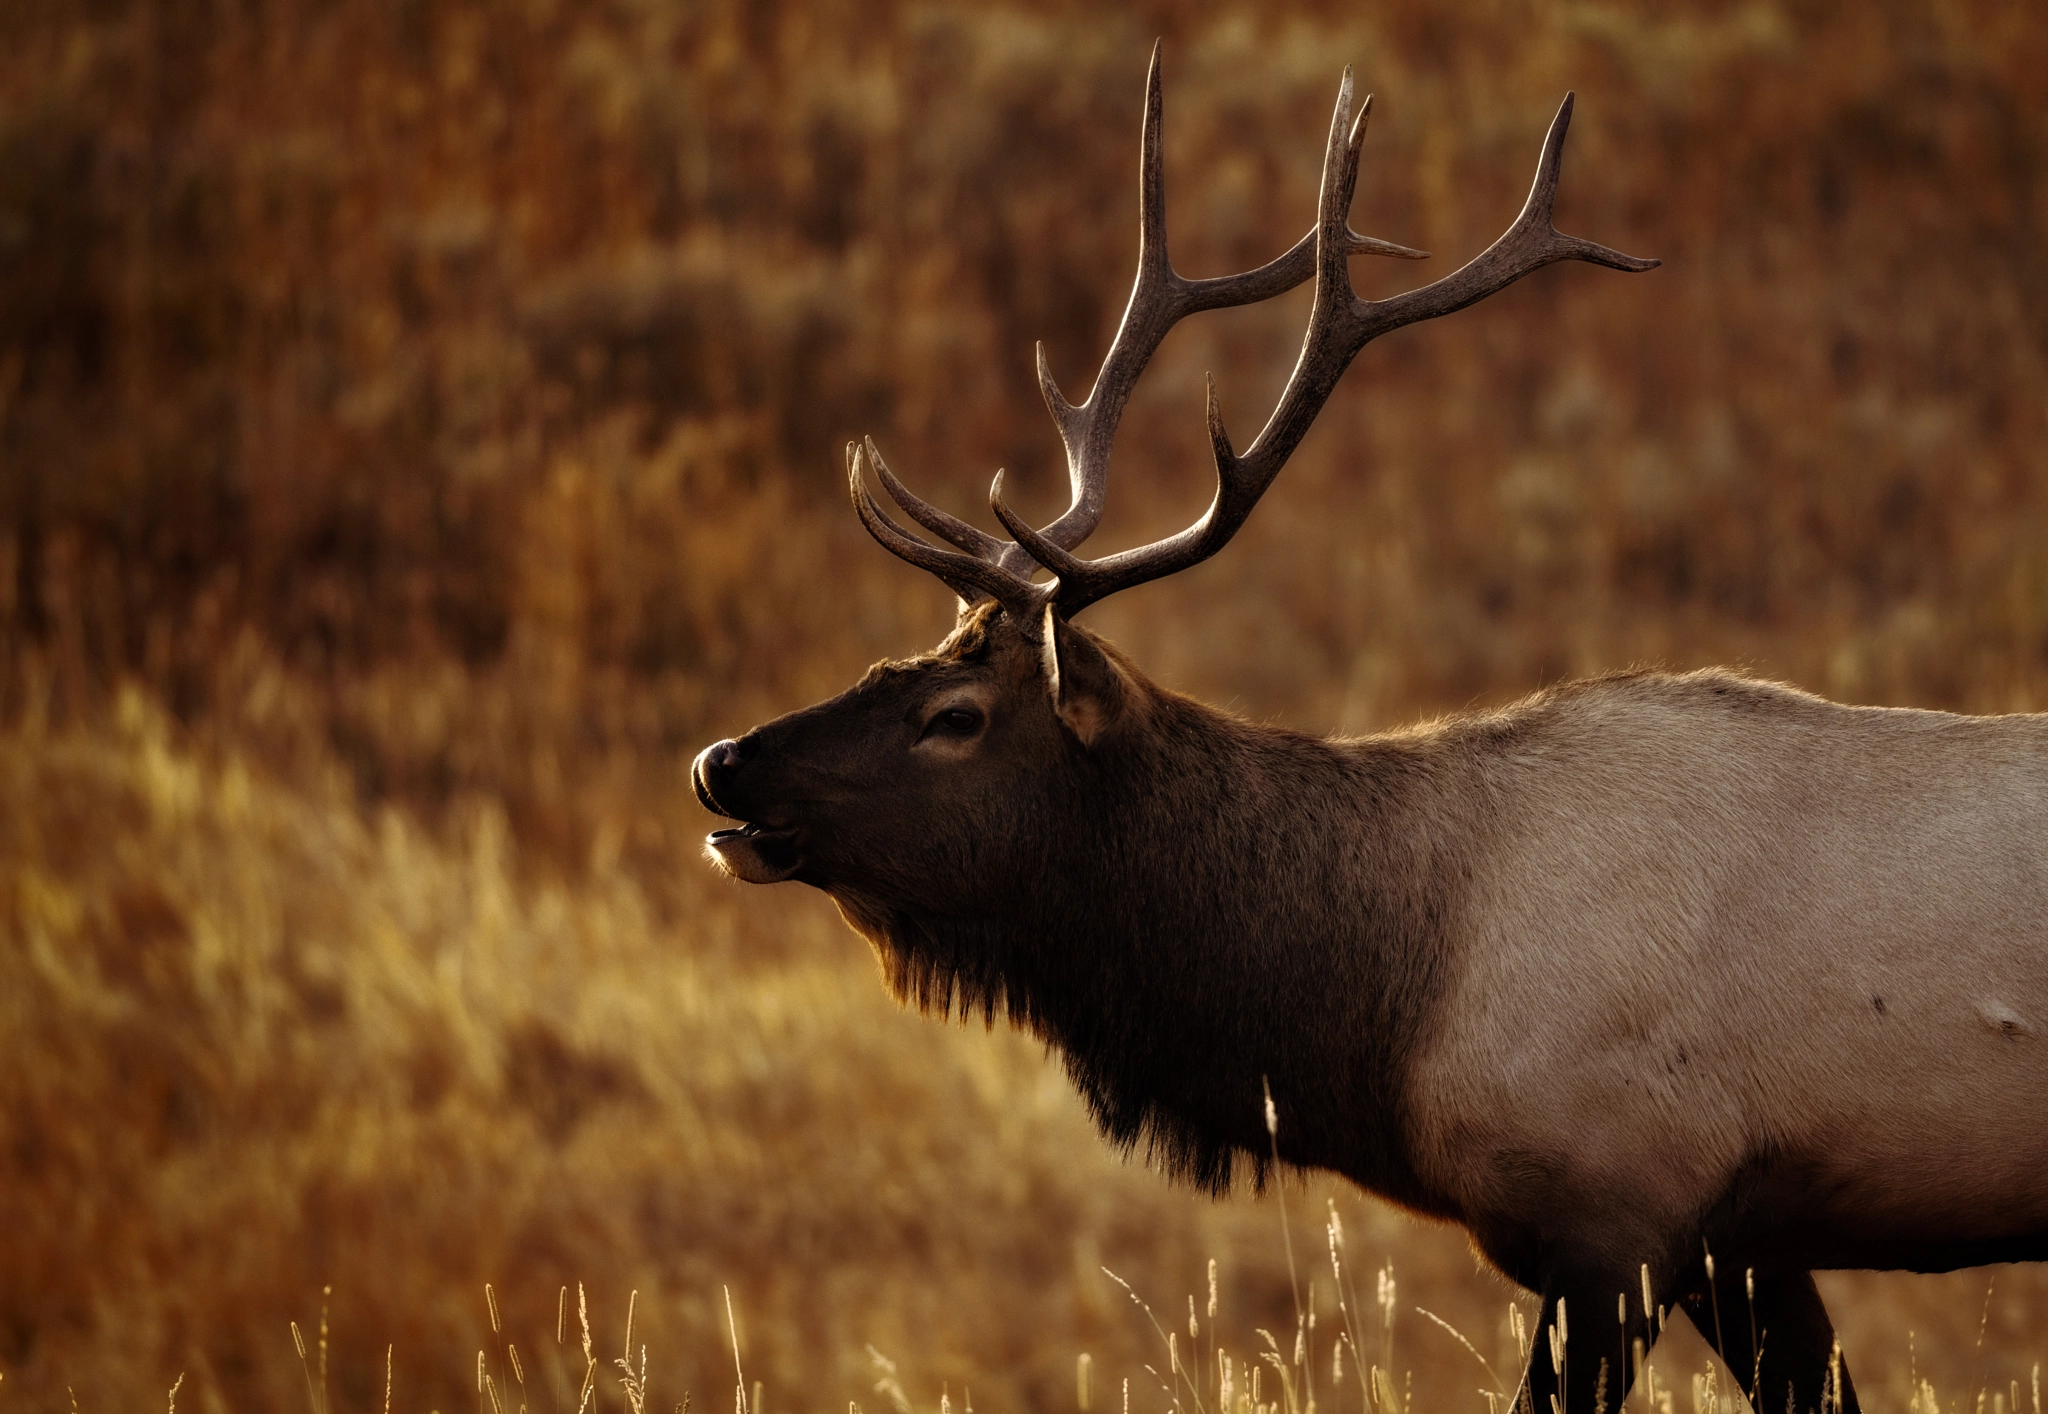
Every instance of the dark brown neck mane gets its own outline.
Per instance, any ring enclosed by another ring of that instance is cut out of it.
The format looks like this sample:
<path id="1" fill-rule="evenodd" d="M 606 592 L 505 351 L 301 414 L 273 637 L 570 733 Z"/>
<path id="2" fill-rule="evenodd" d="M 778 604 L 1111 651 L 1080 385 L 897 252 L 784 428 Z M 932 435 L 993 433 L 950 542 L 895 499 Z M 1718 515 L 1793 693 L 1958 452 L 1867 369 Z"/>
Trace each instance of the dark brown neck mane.
<path id="1" fill-rule="evenodd" d="M 985 914 L 942 918 L 905 905 L 840 893 L 847 918 L 877 946 L 894 993 L 930 1013 L 1008 1017 L 1056 1046 L 1106 1136 L 1128 1149 L 1141 1143 L 1167 1172 L 1214 1193 L 1228 1189 L 1240 1156 L 1261 1184 L 1272 1159 L 1262 1091 L 1269 1083 L 1279 1112 L 1278 1154 L 1287 1163 L 1332 1168 L 1397 1201 L 1433 1210 L 1409 1163 L 1402 1103 L 1407 1064 L 1442 986 L 1448 869 L 1440 849 L 1439 754 L 1423 740 L 1331 742 L 1246 722 L 1149 686 L 1146 729 L 1077 757 L 1059 831 L 1020 819 L 1017 843 L 1034 857 L 1033 887 L 991 899 Z"/>

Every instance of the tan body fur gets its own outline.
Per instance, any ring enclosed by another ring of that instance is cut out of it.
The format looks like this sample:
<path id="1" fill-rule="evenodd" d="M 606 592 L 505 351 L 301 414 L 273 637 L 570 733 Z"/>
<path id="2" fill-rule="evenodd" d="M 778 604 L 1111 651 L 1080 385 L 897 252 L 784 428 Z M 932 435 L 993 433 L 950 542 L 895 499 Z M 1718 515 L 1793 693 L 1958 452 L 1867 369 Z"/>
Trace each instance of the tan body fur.
<path id="1" fill-rule="evenodd" d="M 1794 1203 L 1773 1184 L 1775 1247 L 1804 1266 L 1946 1267 L 2008 1255 L 2015 1233 L 2048 1234 L 2048 716 L 1974 718 L 1922 711 L 1843 707 L 1779 686 L 1708 673 L 1610 679 L 1553 692 L 1493 719 L 1443 728 L 1493 739 L 1469 758 L 1463 786 L 1485 828 L 1454 911 L 1450 994 L 1410 1073 L 1416 1166 L 1481 1239 L 1543 1191 L 1565 1241 L 1603 1250 L 1622 1272 L 1696 1255 L 1656 1250 L 1672 1231 L 1691 1231 L 1759 1166 L 1799 1177 Z"/>

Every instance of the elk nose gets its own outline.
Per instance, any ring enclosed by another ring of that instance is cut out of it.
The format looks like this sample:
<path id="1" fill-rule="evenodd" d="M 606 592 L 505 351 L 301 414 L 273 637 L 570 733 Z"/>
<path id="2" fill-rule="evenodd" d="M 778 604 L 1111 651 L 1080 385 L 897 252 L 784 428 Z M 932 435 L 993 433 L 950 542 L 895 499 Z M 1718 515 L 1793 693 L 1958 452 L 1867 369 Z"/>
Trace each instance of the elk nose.
<path id="1" fill-rule="evenodd" d="M 747 758 L 753 755 L 757 743 L 749 738 L 742 741 L 727 739 L 716 742 L 698 755 L 691 771 L 692 782 L 701 803 L 717 814 L 730 814 L 715 801 L 720 787 L 729 786 L 734 775 Z"/>

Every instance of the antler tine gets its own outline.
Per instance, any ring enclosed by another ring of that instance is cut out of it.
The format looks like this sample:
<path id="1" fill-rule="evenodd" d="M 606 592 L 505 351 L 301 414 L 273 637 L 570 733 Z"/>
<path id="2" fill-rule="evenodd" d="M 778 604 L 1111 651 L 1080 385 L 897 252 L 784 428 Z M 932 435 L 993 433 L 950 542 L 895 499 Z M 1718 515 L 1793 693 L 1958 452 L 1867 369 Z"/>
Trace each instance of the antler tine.
<path id="1" fill-rule="evenodd" d="M 1008 548 L 1007 544 L 916 496 L 890 471 L 871 438 L 865 439 L 865 454 L 893 500 L 917 522 L 955 546 L 982 561 L 997 562 L 1002 551 Z"/>
<path id="2" fill-rule="evenodd" d="M 1006 525 L 1058 577 L 1057 612 L 1066 617 L 1116 591 L 1176 572 L 1212 555 L 1231 539 L 1307 431 L 1344 371 L 1367 342 L 1396 328 L 1463 309 L 1546 264 L 1573 258 L 1636 273 L 1661 264 L 1555 231 L 1552 214 L 1562 149 L 1574 102 L 1568 93 L 1546 136 L 1529 196 L 1513 225 L 1479 256 L 1439 281 L 1384 301 L 1362 301 L 1350 289 L 1347 257 L 1356 238 L 1347 225 L 1370 99 L 1351 121 L 1352 75 L 1347 67 L 1331 121 L 1313 250 L 1316 294 L 1299 359 L 1282 396 L 1258 437 L 1241 456 L 1233 451 L 1223 424 L 1212 378 L 1208 389 L 1208 419 L 1218 473 L 1218 492 L 1200 522 L 1163 541 L 1092 561 L 1081 561 L 1018 533 L 1012 517 L 997 508 Z"/>
<path id="3" fill-rule="evenodd" d="M 984 596 L 1001 602 L 1028 634 L 1033 631 L 1053 593 L 1054 585 L 1037 586 L 976 555 L 936 547 L 908 533 L 883 511 L 865 484 L 866 465 L 871 459 L 887 485 L 895 479 L 884 470 L 871 439 L 864 439 L 860 446 L 849 442 L 846 449 L 849 491 L 859 519 L 877 542 L 900 558 L 939 577 L 967 605 Z"/>
<path id="4" fill-rule="evenodd" d="M 1173 270 L 1167 246 L 1162 145 L 1163 101 L 1160 46 L 1156 41 L 1148 71 L 1141 141 L 1139 258 L 1132 291 L 1121 323 L 1086 401 L 1077 406 L 1066 402 L 1039 345 L 1037 363 L 1041 391 L 1060 434 L 1068 463 L 1071 497 L 1069 508 L 1034 537 L 1062 551 L 1077 548 L 1097 527 L 1103 510 L 1109 454 L 1120 419 L 1135 384 L 1164 337 L 1182 319 L 1197 312 L 1263 301 L 1286 292 L 1314 276 L 1320 247 L 1341 255 L 1370 254 L 1410 259 L 1427 259 L 1427 253 L 1355 233 L 1340 221 L 1338 234 L 1324 243 L 1318 240 L 1320 226 L 1311 229 L 1289 251 L 1264 266 L 1239 274 L 1188 281 Z M 1053 567 L 1020 536 L 1017 544 L 1005 549 L 1000 562 L 1011 571 L 1028 575 L 1034 562 Z M 999 510 L 1006 526 L 1015 518 Z"/>
<path id="5" fill-rule="evenodd" d="M 1542 266 L 1562 260 L 1576 259 L 1628 272 L 1643 272 L 1661 265 L 1658 259 L 1633 257 L 1594 242 L 1558 233 L 1552 221 L 1563 148 L 1576 98 L 1568 91 L 1546 135 L 1535 176 L 1524 207 L 1508 230 L 1481 254 L 1455 272 L 1427 286 L 1366 306 L 1367 341 L 1391 330 L 1465 308 Z"/>

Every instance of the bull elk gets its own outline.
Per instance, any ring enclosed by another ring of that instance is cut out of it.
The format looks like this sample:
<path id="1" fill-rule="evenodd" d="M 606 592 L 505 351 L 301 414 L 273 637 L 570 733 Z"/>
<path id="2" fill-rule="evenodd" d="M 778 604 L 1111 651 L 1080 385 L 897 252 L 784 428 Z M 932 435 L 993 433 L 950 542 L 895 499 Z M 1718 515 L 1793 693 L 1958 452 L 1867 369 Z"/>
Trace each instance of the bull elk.
<path id="1" fill-rule="evenodd" d="M 1446 278 L 1380 302 L 1352 293 L 1349 257 L 1422 253 L 1355 234 L 1348 224 L 1367 112 L 1345 75 L 1330 123 L 1315 228 L 1271 264 L 1231 277 L 1183 279 L 1166 254 L 1156 48 L 1142 125 L 1139 269 L 1123 320 L 1086 402 L 1065 401 L 1039 353 L 1039 382 L 1067 453 L 1072 503 L 1040 529 L 990 492 L 1003 540 L 916 498 L 867 441 L 847 449 L 851 500 L 873 538 L 958 593 L 957 627 L 929 654 L 879 664 L 844 694 L 707 748 L 691 769 L 701 803 L 741 825 L 710 835 L 706 852 L 737 880 L 810 883 L 876 948 L 893 991 L 924 1009 L 1002 1014 L 1052 1043 L 1111 1141 L 1147 1144 L 1173 1173 L 1220 1190 L 1240 1160 L 1264 1170 L 1266 1085 L 1283 1116 L 1274 1153 L 1287 1164 L 1332 1169 L 1411 1211 L 1462 1224 L 1485 1256 L 1544 1303 L 1521 1394 L 1535 1410 L 1586 1414 L 1621 1397 L 1668 1310 L 1686 1310 L 1761 1410 L 1858 1407 L 1812 1269 L 1936 1269 L 2048 1255 L 2048 719 L 1850 707 L 1723 671 L 1623 673 L 1545 690 L 1513 706 L 1362 739 L 1321 739 L 1246 721 L 1152 684 L 1120 650 L 1072 621 L 1089 604 L 1215 555 L 1243 524 L 1359 350 L 1379 334 L 1461 309 L 1560 259 L 1640 272 L 1656 265 L 1555 231 L 1551 213 L 1572 98 L 1555 115 L 1523 211 L 1492 247 Z M 1313 278 L 1314 301 L 1298 362 L 1266 426 L 1240 454 L 1207 397 L 1219 489 L 1199 522 L 1157 543 L 1090 560 L 1075 554 L 1102 515 L 1110 443 L 1137 376 L 1171 326 L 1191 313 L 1266 299 Z M 869 476 L 939 542 L 911 535 L 871 495 Z"/>

